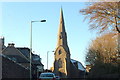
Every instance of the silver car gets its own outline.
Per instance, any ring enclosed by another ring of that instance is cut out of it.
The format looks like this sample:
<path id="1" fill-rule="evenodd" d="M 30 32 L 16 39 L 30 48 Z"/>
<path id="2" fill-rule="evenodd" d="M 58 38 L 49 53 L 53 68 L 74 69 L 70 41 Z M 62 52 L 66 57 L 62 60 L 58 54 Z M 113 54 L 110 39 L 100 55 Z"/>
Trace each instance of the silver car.
<path id="1" fill-rule="evenodd" d="M 56 74 L 49 72 L 45 72 L 47 73 L 41 73 L 38 80 L 56 80 L 55 75 Z"/>

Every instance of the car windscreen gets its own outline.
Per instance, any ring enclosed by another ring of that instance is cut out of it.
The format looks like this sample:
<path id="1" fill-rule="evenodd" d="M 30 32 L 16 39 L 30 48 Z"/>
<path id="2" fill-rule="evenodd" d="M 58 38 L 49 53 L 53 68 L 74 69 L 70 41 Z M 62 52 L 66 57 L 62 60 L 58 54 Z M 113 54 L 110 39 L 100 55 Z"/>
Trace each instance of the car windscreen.
<path id="1" fill-rule="evenodd" d="M 54 75 L 52 74 L 41 74 L 40 77 L 54 77 Z"/>

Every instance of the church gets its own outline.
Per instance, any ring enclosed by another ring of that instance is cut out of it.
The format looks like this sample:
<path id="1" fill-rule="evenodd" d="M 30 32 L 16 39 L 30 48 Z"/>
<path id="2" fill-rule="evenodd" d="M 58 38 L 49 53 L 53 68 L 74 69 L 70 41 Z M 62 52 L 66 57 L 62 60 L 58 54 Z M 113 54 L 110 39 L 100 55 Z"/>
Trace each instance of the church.
<path id="1" fill-rule="evenodd" d="M 62 77 L 63 78 L 84 78 L 85 73 L 86 71 L 84 67 L 79 61 L 72 59 L 71 60 L 71 56 L 67 41 L 67 34 L 65 28 L 65 24 L 64 22 L 63 11 L 61 7 L 60 14 L 60 20 L 58 32 L 57 38 L 58 37 L 57 41 L 57 45 L 54 53 L 54 59 L 55 57 L 54 61 L 55 59 L 54 64 L 54 68 L 53 72 L 58 76 Z"/>

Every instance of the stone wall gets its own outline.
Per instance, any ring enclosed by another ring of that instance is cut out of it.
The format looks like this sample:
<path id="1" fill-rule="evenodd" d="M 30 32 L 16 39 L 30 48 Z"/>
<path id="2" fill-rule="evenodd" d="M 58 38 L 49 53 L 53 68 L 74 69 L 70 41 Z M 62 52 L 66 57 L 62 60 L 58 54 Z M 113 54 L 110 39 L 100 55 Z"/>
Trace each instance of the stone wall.
<path id="1" fill-rule="evenodd" d="M 16 78 L 16 79 L 23 78 L 29 79 L 29 69 L 27 69 L 23 66 L 13 61 L 6 57 L 2 56 L 2 79 L 6 79 L 7 77 L 7 79 Z"/>

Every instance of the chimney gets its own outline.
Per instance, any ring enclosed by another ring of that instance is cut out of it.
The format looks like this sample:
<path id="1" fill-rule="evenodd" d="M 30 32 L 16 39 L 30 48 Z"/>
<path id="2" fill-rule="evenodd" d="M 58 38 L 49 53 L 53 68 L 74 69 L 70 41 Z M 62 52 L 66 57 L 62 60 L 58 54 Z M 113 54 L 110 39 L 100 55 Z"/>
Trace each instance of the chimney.
<path id="1" fill-rule="evenodd" d="M 2 36 L 0 36 L 0 50 L 4 50 L 3 49 L 7 47 L 4 45 L 4 37 Z"/>
<path id="2" fill-rule="evenodd" d="M 9 48 L 10 47 L 14 47 L 15 44 L 13 43 L 8 43 Z"/>
<path id="3" fill-rule="evenodd" d="M 1 46 L 4 46 L 4 37 L 2 35 L 0 38 L 0 42 Z"/>

